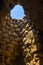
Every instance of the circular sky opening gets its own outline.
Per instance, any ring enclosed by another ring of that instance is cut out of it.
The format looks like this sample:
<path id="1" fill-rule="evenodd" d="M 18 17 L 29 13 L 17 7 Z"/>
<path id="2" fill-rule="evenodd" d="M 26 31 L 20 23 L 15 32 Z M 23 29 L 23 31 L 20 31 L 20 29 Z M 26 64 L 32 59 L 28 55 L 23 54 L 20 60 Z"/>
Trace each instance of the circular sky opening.
<path id="1" fill-rule="evenodd" d="M 10 15 L 12 19 L 23 19 L 24 15 L 24 10 L 22 6 L 20 5 L 15 5 L 13 9 L 10 11 Z"/>

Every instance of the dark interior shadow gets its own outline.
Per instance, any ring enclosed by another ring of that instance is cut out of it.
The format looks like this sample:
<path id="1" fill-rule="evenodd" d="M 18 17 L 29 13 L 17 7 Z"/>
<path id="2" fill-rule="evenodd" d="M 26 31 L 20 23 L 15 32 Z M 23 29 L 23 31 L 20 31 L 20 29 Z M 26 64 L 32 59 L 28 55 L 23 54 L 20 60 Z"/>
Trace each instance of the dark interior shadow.
<path id="1" fill-rule="evenodd" d="M 40 40 L 39 38 L 41 47 L 40 50 L 40 65 L 43 65 L 43 31 L 41 30 L 39 30 Z"/>

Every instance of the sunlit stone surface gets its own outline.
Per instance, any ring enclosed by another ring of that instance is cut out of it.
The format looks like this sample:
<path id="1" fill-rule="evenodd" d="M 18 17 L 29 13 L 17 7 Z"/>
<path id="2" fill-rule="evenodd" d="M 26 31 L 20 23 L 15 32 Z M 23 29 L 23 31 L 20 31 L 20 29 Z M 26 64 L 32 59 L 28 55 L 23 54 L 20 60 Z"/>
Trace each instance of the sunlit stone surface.
<path id="1" fill-rule="evenodd" d="M 33 64 L 38 65 L 36 64 L 40 65 L 40 61 L 41 61 L 40 57 L 43 57 L 42 54 L 43 53 L 39 53 L 40 47 L 41 45 L 39 41 L 39 36 L 38 38 L 39 33 L 37 29 L 35 28 L 34 27 L 31 21 L 29 23 L 29 19 L 25 17 L 24 18 L 23 20 L 19 20 L 11 19 L 9 15 L 6 17 L 5 16 L 5 20 L 4 18 L 0 23 L 1 24 L 0 33 L 0 64 L 3 65 L 15 65 L 13 64 L 18 65 L 16 64 L 21 65 L 30 65 L 28 64 L 33 65 L 31 64 L 35 65 Z M 34 30 L 34 31 L 33 32 L 33 30 Z M 40 50 L 40 52 L 41 52 L 41 51 Z"/>

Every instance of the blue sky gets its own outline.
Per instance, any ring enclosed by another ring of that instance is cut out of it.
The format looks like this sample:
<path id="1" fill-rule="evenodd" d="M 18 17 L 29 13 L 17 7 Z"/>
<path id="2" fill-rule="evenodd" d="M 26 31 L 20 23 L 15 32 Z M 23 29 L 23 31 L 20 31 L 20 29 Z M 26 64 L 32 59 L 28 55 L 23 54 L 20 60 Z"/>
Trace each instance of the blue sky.
<path id="1" fill-rule="evenodd" d="M 24 10 L 22 6 L 21 5 L 18 5 L 14 6 L 14 8 L 10 11 L 10 15 L 12 19 L 16 19 L 14 18 L 19 19 L 20 19 L 24 17 Z"/>

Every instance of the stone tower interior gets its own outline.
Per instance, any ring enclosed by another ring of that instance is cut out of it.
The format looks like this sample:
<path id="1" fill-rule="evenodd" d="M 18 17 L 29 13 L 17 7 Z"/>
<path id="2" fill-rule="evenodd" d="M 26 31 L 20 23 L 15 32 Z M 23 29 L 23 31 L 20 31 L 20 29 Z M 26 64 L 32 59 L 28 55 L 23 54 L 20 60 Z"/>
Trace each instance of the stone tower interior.
<path id="1" fill-rule="evenodd" d="M 16 64 L 21 65 L 43 65 L 43 0 L 0 0 L 0 65 L 18 65 Z M 11 19 L 10 14 L 10 10 L 17 4 L 19 4 L 23 6 L 25 13 L 26 16 L 21 20 Z"/>

